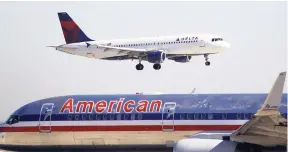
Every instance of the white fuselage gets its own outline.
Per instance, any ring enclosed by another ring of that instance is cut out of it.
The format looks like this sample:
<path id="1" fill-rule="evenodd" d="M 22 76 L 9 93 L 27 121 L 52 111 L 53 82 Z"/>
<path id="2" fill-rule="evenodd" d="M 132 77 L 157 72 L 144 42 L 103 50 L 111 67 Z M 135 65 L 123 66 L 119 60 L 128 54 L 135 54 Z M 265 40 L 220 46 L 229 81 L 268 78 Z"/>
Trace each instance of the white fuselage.
<path id="1" fill-rule="evenodd" d="M 105 48 L 98 47 L 98 45 L 105 45 L 120 48 L 142 49 L 145 50 L 161 50 L 165 51 L 169 54 L 182 55 L 180 54 L 190 55 L 213 54 L 221 52 L 230 47 L 228 43 L 221 38 L 217 36 L 207 35 L 184 35 L 182 36 L 166 36 L 152 37 L 148 37 L 133 39 L 122 39 L 106 40 L 94 41 L 88 42 L 89 46 L 87 48 L 87 43 L 85 42 L 76 43 L 60 45 L 56 49 L 67 53 L 77 55 L 99 59 L 104 58 L 110 57 L 128 55 L 125 51 L 121 52 L 121 49 L 111 49 L 105 52 Z M 212 39 L 219 39 L 216 41 L 212 41 Z"/>

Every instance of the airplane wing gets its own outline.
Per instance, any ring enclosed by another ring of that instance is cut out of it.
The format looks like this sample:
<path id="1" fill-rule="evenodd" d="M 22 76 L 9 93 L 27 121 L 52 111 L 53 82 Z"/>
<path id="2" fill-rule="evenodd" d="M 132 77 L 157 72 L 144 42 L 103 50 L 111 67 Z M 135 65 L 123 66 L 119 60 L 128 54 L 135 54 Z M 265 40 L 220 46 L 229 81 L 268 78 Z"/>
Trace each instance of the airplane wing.
<path id="1" fill-rule="evenodd" d="M 95 45 L 97 46 L 104 49 L 104 52 L 111 51 L 117 51 L 119 55 L 120 54 L 127 54 L 139 56 L 143 55 L 149 51 L 150 50 L 142 49 L 131 48 L 119 47 L 115 47 L 111 46 L 108 44 L 106 45 Z"/>
<path id="2" fill-rule="evenodd" d="M 286 71 L 279 74 L 279 75 L 271 90 L 262 106 L 254 116 L 237 130 L 230 135 L 230 140 L 233 141 L 243 143 L 248 143 L 260 145 L 264 146 L 283 145 L 287 145 L 287 120 L 280 115 L 279 108 L 281 101 L 282 94 L 286 75 Z"/>

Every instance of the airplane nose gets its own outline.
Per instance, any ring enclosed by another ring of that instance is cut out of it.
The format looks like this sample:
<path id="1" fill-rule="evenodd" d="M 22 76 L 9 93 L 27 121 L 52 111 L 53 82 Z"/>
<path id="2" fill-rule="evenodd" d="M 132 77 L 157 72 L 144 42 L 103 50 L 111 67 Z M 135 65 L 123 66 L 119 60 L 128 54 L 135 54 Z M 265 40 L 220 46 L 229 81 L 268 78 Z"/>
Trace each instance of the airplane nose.
<path id="1" fill-rule="evenodd" d="M 224 42 L 224 48 L 230 49 L 228 48 L 230 48 L 230 44 L 228 42 Z"/>

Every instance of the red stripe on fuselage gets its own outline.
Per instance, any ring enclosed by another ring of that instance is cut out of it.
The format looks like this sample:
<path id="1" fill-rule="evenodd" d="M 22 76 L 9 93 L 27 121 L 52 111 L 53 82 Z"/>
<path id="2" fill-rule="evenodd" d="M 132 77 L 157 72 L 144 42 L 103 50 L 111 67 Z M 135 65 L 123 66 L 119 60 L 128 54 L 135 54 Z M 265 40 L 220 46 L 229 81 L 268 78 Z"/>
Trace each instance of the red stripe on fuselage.
<path id="1" fill-rule="evenodd" d="M 51 131 L 59 131 L 63 132 L 72 131 L 162 131 L 162 125 L 148 125 L 138 126 L 140 125 L 135 126 L 131 125 L 132 126 L 51 126 Z M 198 130 L 209 131 L 220 130 L 218 131 L 225 130 L 234 130 L 238 129 L 241 125 L 176 125 L 178 126 L 174 126 L 174 130 L 177 131 L 194 131 Z M 0 128 L 0 132 L 39 132 L 39 126 L 26 126 L 28 127 L 22 126 L 24 127 L 2 127 Z M 40 128 L 46 130 L 50 127 L 44 126 Z M 164 128 L 173 128 L 173 126 L 164 126 Z"/>

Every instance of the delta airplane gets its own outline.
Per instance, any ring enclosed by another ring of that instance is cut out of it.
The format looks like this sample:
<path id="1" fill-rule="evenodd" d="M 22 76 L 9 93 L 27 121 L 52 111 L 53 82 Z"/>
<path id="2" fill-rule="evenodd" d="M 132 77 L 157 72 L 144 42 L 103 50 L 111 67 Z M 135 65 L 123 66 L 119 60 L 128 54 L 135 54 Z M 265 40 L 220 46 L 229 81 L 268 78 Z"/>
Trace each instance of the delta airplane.
<path id="1" fill-rule="evenodd" d="M 203 139 L 205 144 L 201 141 L 188 138 L 197 131 L 215 131 L 219 134 L 223 131 L 234 131 L 230 138 L 234 143 L 245 144 L 246 150 L 255 144 L 264 147 L 268 147 L 276 145 L 286 145 L 287 141 L 287 93 L 282 95 L 286 72 L 281 72 L 269 94 L 235 94 L 169 94 L 147 95 L 136 94 L 126 95 L 71 95 L 47 98 L 29 103 L 19 108 L 9 117 L 7 121 L 0 126 L 0 148 L 7 149 L 37 147 L 38 149 L 56 147 L 60 148 L 72 146 L 82 149 L 89 146 L 93 148 L 102 147 L 130 147 L 173 146 L 175 143 L 175 152 L 186 151 L 198 151 L 205 146 L 205 150 L 209 151 L 218 146 L 217 152 L 227 151 L 232 152 L 235 144 L 231 146 L 223 146 L 215 144 L 215 141 L 210 139 Z"/>
<path id="2" fill-rule="evenodd" d="M 131 39 L 124 39 L 102 40 L 96 41 L 88 37 L 72 19 L 66 12 L 60 12 L 58 15 L 64 36 L 66 43 L 62 45 L 56 46 L 49 46 L 54 48 L 57 50 L 70 54 L 105 60 L 132 60 L 134 59 L 139 60 L 139 64 L 135 65 L 137 70 L 143 70 L 144 67 L 141 61 L 147 61 L 154 64 L 153 67 L 155 70 L 159 70 L 161 68 L 161 64 L 167 59 L 173 60 L 176 62 L 185 63 L 190 61 L 193 56 L 203 55 L 206 61 L 205 65 L 209 66 L 210 64 L 208 59 L 208 55 L 212 54 L 216 54 L 222 52 L 226 49 L 230 47 L 229 43 L 225 41 L 221 37 L 213 35 L 195 34 L 190 34 L 178 36 L 166 36 L 150 37 L 146 37 Z"/>

